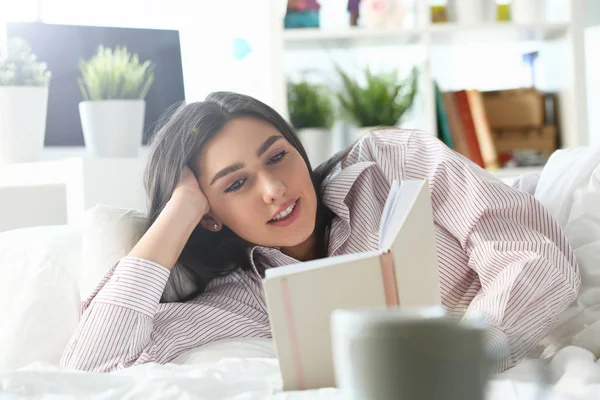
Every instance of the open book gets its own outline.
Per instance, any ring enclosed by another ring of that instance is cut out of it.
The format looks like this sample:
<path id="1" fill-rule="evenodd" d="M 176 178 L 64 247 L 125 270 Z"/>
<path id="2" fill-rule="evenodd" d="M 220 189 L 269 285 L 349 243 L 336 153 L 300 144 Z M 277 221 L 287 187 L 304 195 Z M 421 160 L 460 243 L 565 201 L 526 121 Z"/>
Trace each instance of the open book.
<path id="1" fill-rule="evenodd" d="M 301 390 L 335 386 L 330 327 L 330 315 L 336 309 L 396 307 L 411 307 L 441 305 L 434 226 L 428 181 L 408 181 L 392 184 L 382 215 L 380 225 L 380 250 L 343 255 L 292 265 L 268 269 L 263 283 L 275 345 L 283 381 L 284 390 Z"/>

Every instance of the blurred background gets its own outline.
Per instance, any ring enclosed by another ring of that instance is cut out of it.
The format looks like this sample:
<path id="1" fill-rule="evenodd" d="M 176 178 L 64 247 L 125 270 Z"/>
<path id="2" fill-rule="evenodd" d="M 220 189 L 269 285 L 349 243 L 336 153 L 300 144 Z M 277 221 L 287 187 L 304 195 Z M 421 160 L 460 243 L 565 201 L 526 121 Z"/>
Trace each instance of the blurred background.
<path id="1" fill-rule="evenodd" d="M 600 144 L 600 117 L 593 112 L 600 107 L 600 78 L 592 72 L 600 70 L 600 2 L 593 0 L 202 0 L 192 2 L 183 0 L 0 0 L 0 231 L 29 226 L 80 223 L 86 210 L 97 204 L 146 211 L 142 179 L 148 141 L 158 120 L 166 111 L 185 102 L 201 101 L 210 91 L 227 90 L 249 94 L 271 105 L 295 126 L 314 166 L 358 140 L 366 131 L 380 125 L 424 130 L 508 183 L 525 172 L 539 171 L 555 149 Z"/>

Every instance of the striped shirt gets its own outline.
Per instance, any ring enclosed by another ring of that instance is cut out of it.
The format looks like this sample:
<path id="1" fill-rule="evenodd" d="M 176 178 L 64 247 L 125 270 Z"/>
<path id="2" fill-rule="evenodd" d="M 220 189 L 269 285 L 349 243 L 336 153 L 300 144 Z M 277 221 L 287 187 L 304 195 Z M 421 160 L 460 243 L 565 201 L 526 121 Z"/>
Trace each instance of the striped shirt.
<path id="1" fill-rule="evenodd" d="M 445 146 L 433 136 L 418 131 L 380 130 L 368 134 L 357 143 L 323 186 L 323 201 L 335 214 L 330 233 L 328 254 L 333 255 L 378 250 L 379 222 L 391 182 L 412 179 L 429 179 L 436 235 L 442 303 L 449 313 L 462 316 L 466 319 L 483 316 L 491 326 L 485 343 L 492 350 L 507 349 L 508 353 L 497 365 L 500 370 L 510 367 L 536 345 L 559 315 L 576 298 L 580 285 L 580 274 L 574 255 L 564 233 L 548 212 L 532 195 L 537 181 L 535 176 L 520 180 L 512 188 Z M 81 321 L 62 358 L 63 367 L 94 371 L 108 371 L 148 362 L 167 363 L 186 351 L 207 343 L 226 338 L 271 338 L 267 308 L 260 283 L 266 269 L 298 262 L 274 248 L 255 247 L 249 252 L 253 268 L 249 271 L 239 270 L 211 281 L 205 291 L 192 301 L 181 303 L 159 303 L 170 273 L 166 267 L 144 259 L 125 257 L 113 266 L 93 294 L 83 303 Z"/>

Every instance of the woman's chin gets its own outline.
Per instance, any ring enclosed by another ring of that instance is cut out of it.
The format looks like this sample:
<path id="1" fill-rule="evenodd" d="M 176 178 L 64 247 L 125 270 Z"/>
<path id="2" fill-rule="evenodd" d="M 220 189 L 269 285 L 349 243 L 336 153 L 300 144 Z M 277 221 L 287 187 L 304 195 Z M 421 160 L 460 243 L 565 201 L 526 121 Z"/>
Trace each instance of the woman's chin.
<path id="1" fill-rule="evenodd" d="M 291 233 L 289 237 L 282 237 L 278 238 L 279 244 L 275 247 L 286 248 L 294 248 L 307 246 L 312 248 L 311 242 L 312 230 L 308 230 L 305 232 L 297 232 Z"/>

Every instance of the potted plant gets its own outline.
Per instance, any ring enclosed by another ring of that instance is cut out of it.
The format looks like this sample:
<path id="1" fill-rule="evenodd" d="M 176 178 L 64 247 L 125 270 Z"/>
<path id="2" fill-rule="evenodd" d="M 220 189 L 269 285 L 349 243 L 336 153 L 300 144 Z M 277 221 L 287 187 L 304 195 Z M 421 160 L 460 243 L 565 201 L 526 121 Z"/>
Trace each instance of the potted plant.
<path id="1" fill-rule="evenodd" d="M 20 38 L 10 38 L 0 50 L 0 163 L 6 163 L 36 161 L 40 159 L 43 150 L 45 133 L 48 95 L 48 89 L 51 76 L 45 63 L 37 61 L 28 43 Z"/>
<path id="2" fill-rule="evenodd" d="M 335 67 L 341 79 L 342 88 L 337 95 L 340 105 L 346 117 L 357 127 L 353 138 L 357 139 L 361 137 L 367 132 L 378 126 L 396 126 L 401 118 L 412 105 L 417 92 L 418 82 L 418 70 L 414 68 L 406 79 L 399 79 L 397 71 L 375 75 L 368 67 L 363 70 L 365 84 L 361 85 L 358 81 L 353 79 L 338 66 Z"/>
<path id="3" fill-rule="evenodd" d="M 141 146 L 143 133 L 145 109 L 145 97 L 154 82 L 154 65 L 150 60 L 140 63 L 138 55 L 129 53 L 126 47 L 117 46 L 115 50 L 100 45 L 96 54 L 89 60 L 80 62 L 81 76 L 78 81 L 84 100 L 79 105 L 80 116 L 86 148 L 94 155 L 100 157 L 136 157 Z"/>
<path id="4" fill-rule="evenodd" d="M 312 166 L 316 166 L 328 159 L 330 155 L 331 131 L 334 121 L 334 109 L 332 100 L 332 96 L 324 86 L 303 81 L 296 83 L 288 82 L 288 106 L 291 122 L 295 129 L 308 155 Z"/>

